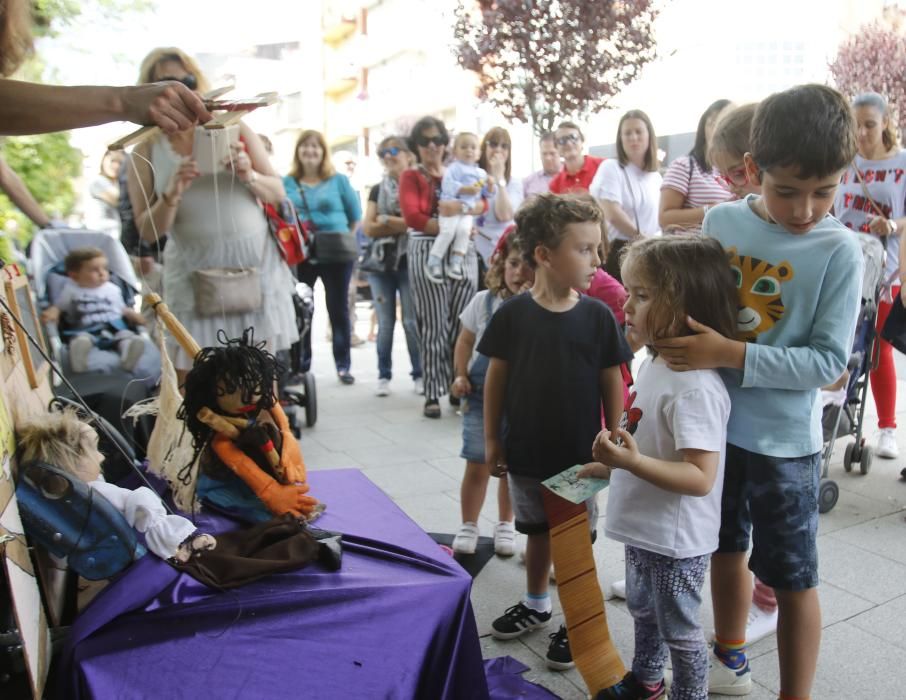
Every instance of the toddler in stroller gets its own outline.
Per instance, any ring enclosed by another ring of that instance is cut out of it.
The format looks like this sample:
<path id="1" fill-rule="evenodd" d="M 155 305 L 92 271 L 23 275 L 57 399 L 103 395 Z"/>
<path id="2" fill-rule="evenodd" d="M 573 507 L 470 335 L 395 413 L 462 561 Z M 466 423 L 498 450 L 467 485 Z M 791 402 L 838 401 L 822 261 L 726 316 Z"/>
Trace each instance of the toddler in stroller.
<path id="1" fill-rule="evenodd" d="M 144 352 L 145 343 L 132 329 L 145 323 L 144 316 L 127 306 L 121 289 L 110 280 L 107 258 L 99 248 L 84 247 L 72 250 L 64 259 L 64 269 L 68 278 L 53 303 L 42 312 L 41 318 L 44 323 L 65 323 L 60 326 L 63 339 L 68 341 L 70 353 L 70 365 L 74 373 L 82 373 L 88 370 L 88 357 L 92 346 L 104 350 L 115 349 L 119 355 L 121 368 L 128 372 L 132 371 Z"/>

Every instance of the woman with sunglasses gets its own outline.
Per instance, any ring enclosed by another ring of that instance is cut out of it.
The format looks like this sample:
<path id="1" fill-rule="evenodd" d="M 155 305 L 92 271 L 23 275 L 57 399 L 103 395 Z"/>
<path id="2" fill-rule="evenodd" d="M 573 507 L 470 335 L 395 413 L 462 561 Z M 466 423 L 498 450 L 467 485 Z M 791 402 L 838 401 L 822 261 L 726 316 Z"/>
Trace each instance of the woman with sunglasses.
<path id="1" fill-rule="evenodd" d="M 882 329 L 898 295 L 906 304 L 906 250 L 900 243 L 906 224 L 906 152 L 898 143 L 896 121 L 886 99 L 878 93 L 869 92 L 857 96 L 852 103 L 857 126 L 857 155 L 843 176 L 834 201 L 834 215 L 848 227 L 858 232 L 876 236 L 883 243 L 887 254 L 884 275 L 886 291 L 878 304 L 877 329 Z M 899 454 L 896 436 L 896 403 L 897 380 L 892 345 L 879 337 L 878 365 L 870 374 L 871 387 L 877 409 L 879 433 L 875 455 L 887 459 L 896 458 Z"/>
<path id="2" fill-rule="evenodd" d="M 620 254 L 626 245 L 637 239 L 659 235 L 658 208 L 662 178 L 658 170 L 657 140 L 650 118 L 642 110 L 630 110 L 621 117 L 617 131 L 617 159 L 606 160 L 600 165 L 590 188 L 590 193 L 598 199 L 606 215 L 609 252 L 605 266 L 606 273 L 620 281 Z"/>
<path id="3" fill-rule="evenodd" d="M 511 139 L 507 129 L 495 126 L 486 133 L 481 143 L 478 165 L 494 178 L 495 185 L 494 192 L 487 199 L 487 212 L 475 219 L 476 234 L 474 247 L 481 257 L 479 261 L 480 269 L 487 269 L 491 257 L 503 232 L 513 224 L 513 216 L 523 200 L 523 188 L 521 179 L 512 177 Z"/>
<path id="4" fill-rule="evenodd" d="M 559 194 L 574 192 L 584 193 L 588 192 L 592 181 L 603 159 L 599 157 L 584 154 L 584 137 L 581 130 L 575 123 L 566 121 L 560 124 L 554 134 L 558 152 L 563 161 L 563 167 L 557 175 L 550 181 L 550 191 Z"/>
<path id="5" fill-rule="evenodd" d="M 382 181 L 370 190 L 363 221 L 363 229 L 365 234 L 393 250 L 386 258 L 395 261 L 383 271 L 367 273 L 378 317 L 377 354 L 379 376 L 376 396 L 389 396 L 392 373 L 392 356 L 393 338 L 396 319 L 397 295 L 400 301 L 403 327 L 411 364 L 411 374 L 416 394 L 424 394 L 418 332 L 409 277 L 407 248 L 408 244 L 407 225 L 401 214 L 399 198 L 399 180 L 403 172 L 412 166 L 415 160 L 402 138 L 392 135 L 382 140 L 378 147 L 378 155 L 385 169 Z"/>
<path id="6" fill-rule="evenodd" d="M 439 196 L 449 135 L 445 126 L 438 118 L 428 116 L 418 120 L 409 137 L 409 149 L 416 155 L 417 167 L 402 173 L 399 185 L 400 208 L 406 224 L 409 228 L 408 259 L 415 311 L 421 342 L 425 395 L 424 415 L 429 418 L 441 418 L 439 398 L 446 394 L 452 381 L 453 347 L 458 334 L 459 316 L 477 289 L 477 258 L 474 245 L 470 244 L 464 260 L 462 280 L 444 279 L 440 284 L 432 282 L 427 276 L 425 268 L 434 238 L 439 232 L 438 213 L 448 216 L 463 214 L 478 216 L 486 213 L 487 204 L 483 199 L 470 209 L 456 201 L 440 202 Z"/>
<path id="7" fill-rule="evenodd" d="M 331 327 L 332 347 L 335 365 L 339 381 L 348 386 L 356 381 L 350 372 L 351 323 L 349 297 L 349 289 L 358 252 L 356 232 L 362 217 L 359 195 L 353 188 L 347 175 L 335 171 L 324 135 L 314 130 L 305 130 L 297 138 L 290 173 L 283 179 L 287 194 L 300 216 L 312 224 L 316 241 L 314 257 L 300 264 L 296 270 L 299 280 L 313 287 L 319 277 L 324 285 L 326 305 Z M 309 372 L 312 356 L 310 332 L 301 340 L 303 352 L 301 372 Z"/>
<path id="8" fill-rule="evenodd" d="M 677 158 L 671 162 L 664 176 L 660 195 L 659 222 L 661 229 L 668 233 L 696 234 L 701 232 L 701 225 L 706 212 L 710 207 L 733 198 L 732 193 L 721 184 L 716 171 L 708 159 L 708 148 L 716 124 L 721 114 L 730 104 L 730 100 L 720 99 L 711 104 L 700 117 L 693 147 L 688 155 Z"/>
<path id="9" fill-rule="evenodd" d="M 229 130 L 205 133 L 201 127 L 187 129 L 137 145 L 128 164 L 128 190 L 135 222 L 142 239 L 154 248 L 165 234 L 169 234 L 163 256 L 163 295 L 172 311 L 202 347 L 218 345 L 218 334 L 222 329 L 230 339 L 240 337 L 245 329 L 254 327 L 256 340 L 264 340 L 269 353 L 288 349 L 298 338 L 292 295 L 292 276 L 270 237 L 260 202 L 279 203 L 285 196 L 283 185 L 255 132 L 240 121 L 237 142 L 229 143 L 223 163 L 204 163 L 205 174 L 192 154 L 201 152 L 196 146 L 196 138 L 211 142 L 212 156 L 220 147 L 219 139 L 230 139 Z M 257 269 L 262 303 L 255 309 L 232 311 L 205 307 L 207 296 L 197 293 L 198 271 L 222 269 Z M 142 62 L 139 82 L 176 81 L 202 94 L 210 89 L 197 63 L 178 48 L 155 48 Z M 181 382 L 194 361 L 174 342 L 168 348 Z"/>

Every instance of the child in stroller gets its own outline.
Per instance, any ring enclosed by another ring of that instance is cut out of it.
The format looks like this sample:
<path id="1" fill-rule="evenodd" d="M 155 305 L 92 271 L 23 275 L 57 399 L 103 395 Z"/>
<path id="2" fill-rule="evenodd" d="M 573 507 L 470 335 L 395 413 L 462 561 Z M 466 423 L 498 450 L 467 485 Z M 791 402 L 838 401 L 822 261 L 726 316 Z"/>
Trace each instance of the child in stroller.
<path id="1" fill-rule="evenodd" d="M 53 303 L 42 312 L 41 318 L 44 323 L 59 323 L 65 321 L 61 336 L 69 341 L 70 363 L 73 372 L 82 373 L 88 370 L 88 358 L 91 348 L 116 349 L 119 355 L 121 368 L 128 372 L 132 371 L 144 352 L 145 342 L 131 329 L 146 323 L 143 316 L 127 306 L 121 289 L 110 280 L 107 257 L 96 246 L 73 249 L 64 259 L 64 268 L 68 278 Z"/>

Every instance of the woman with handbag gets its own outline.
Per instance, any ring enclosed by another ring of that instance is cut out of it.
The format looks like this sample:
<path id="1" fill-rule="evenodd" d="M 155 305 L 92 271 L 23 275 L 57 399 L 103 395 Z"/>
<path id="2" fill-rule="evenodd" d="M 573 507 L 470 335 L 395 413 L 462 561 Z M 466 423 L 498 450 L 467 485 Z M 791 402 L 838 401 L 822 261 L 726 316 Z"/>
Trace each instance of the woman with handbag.
<path id="1" fill-rule="evenodd" d="M 671 162 L 663 178 L 659 207 L 659 226 L 666 233 L 699 234 L 706 211 L 712 206 L 733 199 L 733 194 L 723 186 L 718 173 L 708 159 L 708 152 L 711 135 L 722 112 L 731 105 L 730 100 L 722 99 L 712 103 L 700 117 L 692 150 L 685 156 L 678 157 Z"/>
<path id="2" fill-rule="evenodd" d="M 411 364 L 411 374 L 416 394 L 424 394 L 418 332 L 409 277 L 407 250 L 408 246 L 407 225 L 401 214 L 399 199 L 399 180 L 402 173 L 414 164 L 414 157 L 401 137 L 391 136 L 382 140 L 378 147 L 378 155 L 385 167 L 383 181 L 371 188 L 362 225 L 369 240 L 360 262 L 360 268 L 367 273 L 378 318 L 377 353 L 379 377 L 376 396 L 387 396 L 392 375 L 392 351 L 398 293 L 401 307 L 402 322 Z"/>
<path id="3" fill-rule="evenodd" d="M 241 121 L 238 127 L 207 131 L 198 126 L 137 145 L 129 164 L 128 189 L 138 233 L 153 250 L 164 235 L 169 234 L 163 256 L 163 295 L 172 311 L 202 347 L 216 345 L 219 330 L 229 337 L 240 337 L 245 329 L 255 327 L 255 336 L 265 341 L 268 352 L 288 349 L 298 338 L 292 295 L 292 276 L 271 238 L 260 202 L 279 203 L 285 196 L 281 179 L 273 168 L 257 135 Z M 178 81 L 201 94 L 210 89 L 196 62 L 178 48 L 161 48 L 153 50 L 142 63 L 139 82 Z M 168 349 L 181 382 L 194 361 L 174 342 Z"/>
<path id="4" fill-rule="evenodd" d="M 477 289 L 477 258 L 474 246 L 470 243 L 463 264 L 464 278 L 460 280 L 444 279 L 440 284 L 430 281 L 424 271 L 434 238 L 439 233 L 438 212 L 444 215 L 471 214 L 477 216 L 485 213 L 487 205 L 483 200 L 472 207 L 453 201 L 439 203 L 439 193 L 444 171 L 444 161 L 449 141 L 449 135 L 444 124 L 437 118 L 428 116 L 418 120 L 409 137 L 409 147 L 416 155 L 418 166 L 401 174 L 399 186 L 400 209 L 409 229 L 408 257 L 415 309 L 421 343 L 425 393 L 424 415 L 429 418 L 440 418 L 441 411 L 438 399 L 447 392 L 452 380 L 453 348 L 459 329 L 459 316 Z"/>
<path id="5" fill-rule="evenodd" d="M 350 371 L 351 324 L 348 303 L 348 291 L 358 250 L 355 232 L 362 217 L 360 200 L 346 175 L 335 172 L 324 136 L 316 130 L 306 130 L 301 133 L 296 141 L 291 171 L 284 179 L 287 195 L 300 215 L 312 228 L 315 244 L 313 257 L 297 267 L 297 279 L 313 287 L 319 277 L 324 285 L 326 302 L 331 327 L 334 362 L 340 383 L 349 385 L 355 381 Z M 303 338 L 302 372 L 309 371 L 312 357 L 310 332 Z"/>
<path id="6" fill-rule="evenodd" d="M 906 152 L 899 147 L 896 127 L 884 96 L 870 92 L 858 96 L 852 103 L 857 124 L 857 155 L 843 177 L 834 200 L 834 215 L 850 229 L 878 237 L 885 246 L 887 254 L 885 268 L 885 290 L 890 292 L 882 295 L 878 308 L 877 327 L 879 331 L 883 328 L 896 297 L 906 298 L 906 288 L 902 283 L 906 276 L 906 262 L 902 259 L 906 252 L 899 241 L 906 224 L 906 179 L 902 176 L 906 169 Z M 879 433 L 875 455 L 884 458 L 896 458 L 899 452 L 896 440 L 896 375 L 892 345 L 879 337 L 878 365 L 870 374 L 871 387 L 877 409 Z"/>
<path id="7" fill-rule="evenodd" d="M 604 268 L 611 277 L 620 282 L 620 254 L 626 245 L 637 239 L 659 235 L 658 208 L 662 178 L 658 170 L 657 141 L 652 123 L 646 113 L 640 110 L 630 110 L 621 117 L 617 131 L 617 159 L 608 159 L 600 165 L 590 187 L 590 192 L 600 203 L 605 213 L 607 224 L 608 256 Z"/>

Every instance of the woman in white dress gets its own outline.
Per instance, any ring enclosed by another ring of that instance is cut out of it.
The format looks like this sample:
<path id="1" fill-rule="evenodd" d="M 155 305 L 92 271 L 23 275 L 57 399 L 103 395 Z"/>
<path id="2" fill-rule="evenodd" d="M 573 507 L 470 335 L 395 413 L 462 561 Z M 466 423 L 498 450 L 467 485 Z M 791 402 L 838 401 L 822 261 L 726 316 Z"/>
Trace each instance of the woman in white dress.
<path id="1" fill-rule="evenodd" d="M 228 338 L 239 338 L 245 328 L 254 327 L 256 340 L 264 341 L 270 353 L 289 348 L 298 338 L 292 296 L 292 276 L 270 237 L 260 202 L 278 203 L 286 196 L 281 180 L 271 165 L 259 137 L 243 123 L 239 123 L 238 142 L 228 129 L 219 131 L 213 139 L 199 126 L 137 146 L 129 176 L 129 193 L 141 238 L 153 244 L 159 236 L 169 235 L 164 255 L 164 297 L 169 307 L 202 347 L 216 345 L 221 329 Z M 262 303 L 255 310 L 237 312 L 197 307 L 192 275 L 197 271 L 214 268 L 257 268 Z M 139 82 L 176 80 L 203 94 L 208 87 L 195 61 L 174 47 L 152 50 L 143 63 Z M 174 342 L 167 348 L 181 380 L 193 362 Z M 218 138 L 231 139 L 227 150 Z M 219 162 L 221 154 L 226 152 L 225 165 Z M 194 142 L 204 137 L 203 146 Z M 199 155 L 202 163 L 192 156 Z"/>

